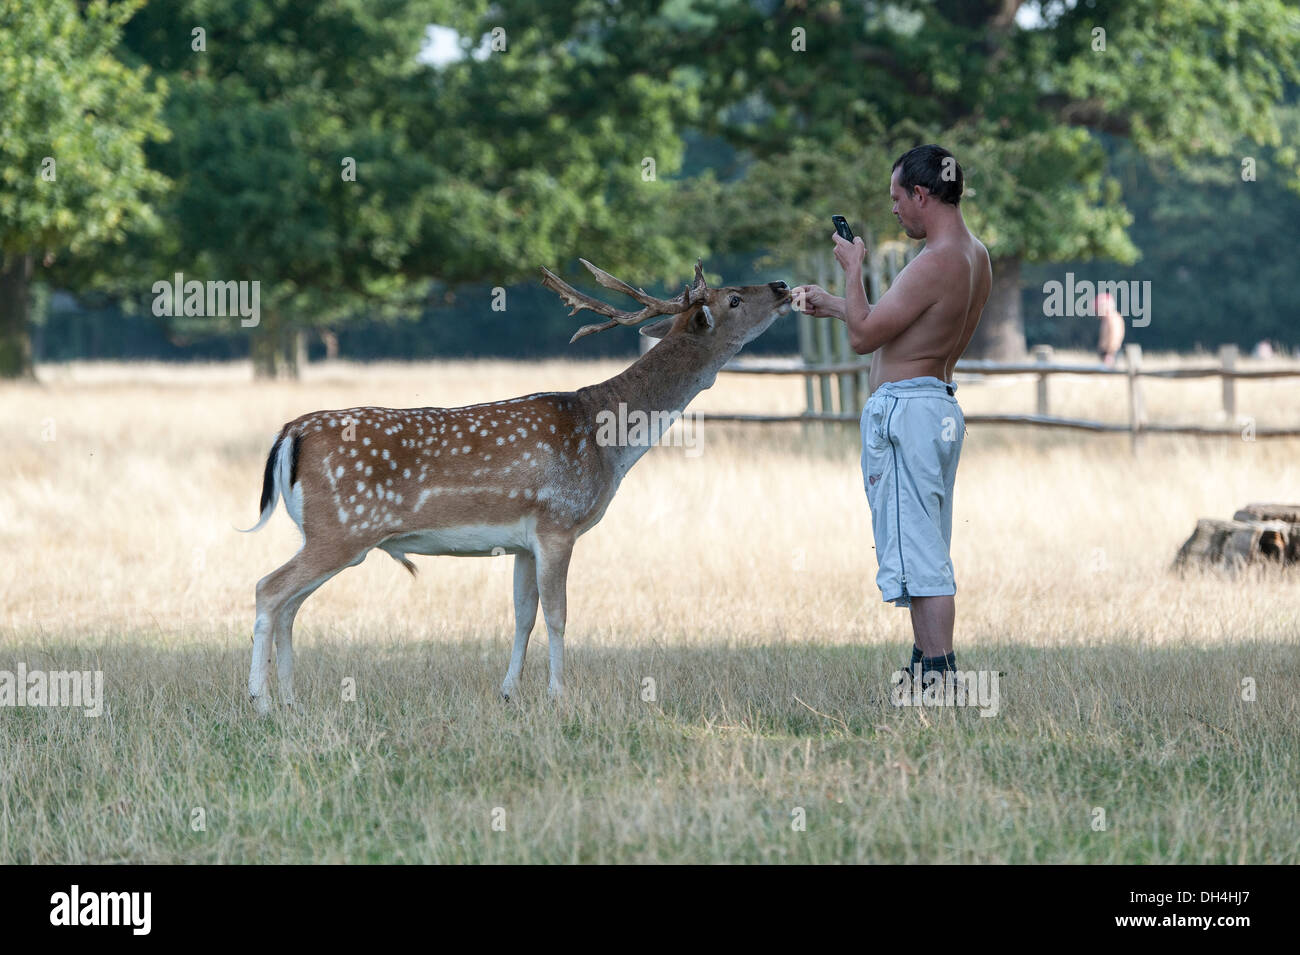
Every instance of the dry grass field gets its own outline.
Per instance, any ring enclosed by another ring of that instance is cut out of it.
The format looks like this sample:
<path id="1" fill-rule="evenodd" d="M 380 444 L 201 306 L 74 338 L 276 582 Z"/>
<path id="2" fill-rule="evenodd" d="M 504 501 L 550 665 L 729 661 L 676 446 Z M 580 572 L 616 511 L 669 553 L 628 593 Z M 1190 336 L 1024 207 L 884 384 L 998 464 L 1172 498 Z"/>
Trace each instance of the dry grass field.
<path id="1" fill-rule="evenodd" d="M 258 535 L 234 532 L 255 522 L 263 462 L 278 426 L 309 409 L 363 405 L 455 405 L 580 386 L 617 374 L 624 362 L 489 362 L 311 366 L 300 383 L 251 384 L 248 366 L 78 365 L 41 368 L 42 384 L 0 386 L 0 668 L 103 670 L 108 711 L 100 719 L 59 708 L 0 708 L 0 862 L 884 862 L 1295 863 L 1300 760 L 1300 582 L 1279 572 L 1169 574 L 1169 562 L 1200 516 L 1228 517 L 1248 501 L 1300 500 L 1300 441 L 1151 437 L 1136 458 L 1124 437 L 970 425 L 956 487 L 957 655 L 962 668 L 1000 670 L 1000 710 L 892 708 L 887 679 L 911 648 L 907 613 L 880 602 L 855 428 L 805 434 L 797 426 L 705 424 L 698 457 L 672 446 L 653 449 L 629 475 L 601 524 L 577 543 L 570 574 L 565 701 L 547 701 L 545 631 L 539 618 L 518 699 L 498 698 L 512 636 L 511 559 L 420 558 L 417 580 L 380 552 L 328 584 L 305 605 L 296 626 L 298 712 L 257 720 L 245 696 L 255 581 L 293 555 L 301 539 L 282 508 Z M 724 376 L 693 410 L 798 411 L 799 380 Z M 1217 380 L 1146 384 L 1150 419 L 1216 424 Z M 1124 421 L 1124 382 L 1077 378 L 1052 383 L 1053 413 Z M 1266 427 L 1300 417 L 1300 389 L 1288 380 L 1239 384 L 1238 408 Z M 1034 381 L 965 383 L 957 393 L 966 411 L 1033 411 Z M 346 679 L 356 680 L 357 700 L 342 699 Z"/>

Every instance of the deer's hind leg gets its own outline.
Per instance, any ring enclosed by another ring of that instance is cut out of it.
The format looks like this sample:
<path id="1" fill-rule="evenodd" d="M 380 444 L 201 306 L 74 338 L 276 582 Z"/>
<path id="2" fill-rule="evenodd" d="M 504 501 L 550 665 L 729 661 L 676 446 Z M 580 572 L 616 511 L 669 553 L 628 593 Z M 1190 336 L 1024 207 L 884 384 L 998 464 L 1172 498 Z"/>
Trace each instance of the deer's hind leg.
<path id="1" fill-rule="evenodd" d="M 298 609 L 311 594 L 333 576 L 364 559 L 366 551 L 340 558 L 338 551 L 313 546 L 308 542 L 293 558 L 258 582 L 256 592 L 256 617 L 249 682 L 249 695 L 259 715 L 266 715 L 271 708 L 268 685 L 273 642 L 278 656 L 278 673 L 283 703 L 294 706 L 293 679 L 292 626 Z"/>

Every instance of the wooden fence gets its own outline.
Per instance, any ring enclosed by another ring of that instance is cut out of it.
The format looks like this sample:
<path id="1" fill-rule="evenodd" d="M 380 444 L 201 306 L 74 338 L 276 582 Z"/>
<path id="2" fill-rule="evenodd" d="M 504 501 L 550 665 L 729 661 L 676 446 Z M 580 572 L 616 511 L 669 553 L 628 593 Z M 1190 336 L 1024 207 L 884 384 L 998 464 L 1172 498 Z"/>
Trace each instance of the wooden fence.
<path id="1" fill-rule="evenodd" d="M 1239 370 L 1237 345 L 1221 346 L 1218 365 L 1167 369 L 1143 369 L 1141 346 L 1131 343 L 1125 346 L 1123 368 L 1094 364 L 1053 364 L 1051 346 L 1035 346 L 1032 362 L 1004 363 L 976 360 L 958 360 L 955 374 L 1037 375 L 1036 410 L 1034 414 L 965 414 L 966 423 L 1040 426 L 1106 433 L 1129 433 L 1135 451 L 1146 433 L 1267 438 L 1300 438 L 1300 428 L 1254 428 L 1252 420 L 1238 425 L 1235 383 L 1239 380 L 1300 378 L 1300 364 L 1282 368 Z M 805 380 L 805 412 L 796 415 L 724 413 L 700 413 L 703 420 L 760 423 L 799 422 L 858 423 L 868 394 L 869 356 L 857 356 L 850 348 L 846 323 L 834 318 L 816 318 L 797 312 L 800 359 L 787 362 L 733 362 L 723 368 L 722 373 L 761 375 L 802 375 Z M 1192 379 L 1218 376 L 1222 381 L 1222 408 L 1231 426 L 1215 427 L 1155 423 L 1147 419 L 1141 379 Z M 1124 424 L 1054 416 L 1050 412 L 1049 377 L 1067 375 L 1123 376 L 1127 379 L 1128 417 Z M 869 301 L 877 301 L 900 271 L 919 252 L 918 244 L 893 241 L 876 244 L 866 235 L 869 252 L 864 278 Z M 842 276 L 830 251 L 805 263 L 819 285 L 833 291 L 832 279 L 842 283 Z M 643 351 L 651 343 L 643 338 Z"/>
<path id="2" fill-rule="evenodd" d="M 1230 421 L 1237 421 L 1236 380 L 1300 378 L 1300 367 L 1247 370 L 1237 369 L 1238 347 L 1227 344 L 1220 349 L 1220 364 L 1197 367 L 1143 370 L 1141 346 L 1133 344 L 1125 345 L 1125 368 L 1116 368 L 1095 364 L 1051 364 L 1052 347 L 1040 345 L 1034 349 L 1034 362 L 1002 363 L 972 360 L 957 362 L 955 372 L 985 375 L 1037 375 L 1037 406 L 1035 414 L 965 414 L 966 423 L 1013 424 L 1067 428 L 1096 432 L 1128 432 L 1136 449 L 1146 433 L 1244 437 L 1248 429 L 1242 426 L 1214 427 L 1153 423 L 1147 419 L 1141 383 L 1143 378 L 1180 379 L 1215 377 L 1222 379 L 1223 411 Z M 1128 382 L 1128 420 L 1124 424 L 1051 416 L 1048 377 L 1057 374 L 1123 376 Z M 860 357 L 858 361 L 815 365 L 801 363 L 731 364 L 722 371 L 735 374 L 801 375 L 822 380 L 819 388 L 812 393 L 825 398 L 829 391 L 828 380 L 860 376 L 867 364 Z M 797 415 L 727 414 L 703 413 L 705 420 L 763 422 L 832 422 L 859 423 L 861 408 L 856 405 L 857 395 L 840 385 L 841 406 L 833 410 L 827 402 Z M 1255 438 L 1300 437 L 1300 427 L 1284 428 L 1254 428 L 1249 431 Z M 854 404 L 844 403 L 850 394 Z M 865 384 L 859 394 L 866 395 Z"/>

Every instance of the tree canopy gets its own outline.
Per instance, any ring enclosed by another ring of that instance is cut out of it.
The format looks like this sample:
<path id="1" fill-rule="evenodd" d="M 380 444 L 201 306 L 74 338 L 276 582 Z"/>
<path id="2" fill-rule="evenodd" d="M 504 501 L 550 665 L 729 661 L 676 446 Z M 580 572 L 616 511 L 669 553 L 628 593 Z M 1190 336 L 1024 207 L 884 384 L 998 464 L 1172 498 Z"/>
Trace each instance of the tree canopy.
<path id="1" fill-rule="evenodd" d="M 120 29 L 140 4 L 91 3 L 81 10 L 70 0 L 6 0 L 0 7 L 0 248 L 0 377 L 28 377 L 32 372 L 28 337 L 29 285 L 36 268 L 48 266 L 60 257 L 112 256 L 111 247 L 123 239 L 128 228 L 156 230 L 158 223 L 151 203 L 165 188 L 166 178 L 146 162 L 145 145 L 168 134 L 160 115 L 164 89 L 153 84 L 148 70 L 127 66 L 115 56 Z"/>
<path id="2" fill-rule="evenodd" d="M 159 278 L 260 282 L 262 318 L 255 328 L 210 315 L 168 318 L 173 334 L 248 336 L 260 372 L 293 371 L 301 331 L 413 316 L 472 294 L 484 309 L 514 283 L 534 281 L 539 265 L 570 271 L 580 254 L 636 282 L 680 283 L 696 257 L 746 256 L 801 269 L 825 244 L 830 212 L 846 213 L 876 242 L 900 238 L 886 199 L 889 169 L 898 153 L 925 141 L 950 147 L 966 169 L 965 217 L 994 257 L 995 286 L 973 354 L 1012 357 L 1025 349 L 1024 267 L 1089 262 L 1112 277 L 1150 251 L 1149 269 L 1165 284 L 1221 255 L 1250 259 L 1248 235 L 1211 250 L 1196 242 L 1220 204 L 1233 216 L 1283 224 L 1264 196 L 1300 195 L 1293 102 L 1300 79 L 1300 11 L 1291 0 L 1088 0 L 1038 3 L 1013 0 L 620 0 L 325 0 L 184 0 L 150 5 L 13 1 L 0 8 L 6 49 L 0 60 L 0 250 L 0 375 L 24 367 L 26 286 L 34 264 L 55 257 L 54 280 L 71 289 L 102 288 L 142 308 Z M 455 30 L 460 55 L 433 62 L 423 53 L 430 26 Z M 1275 300 L 1243 286 L 1240 300 L 1267 311 Z M 46 155 L 58 162 L 58 185 L 40 178 Z M 1213 336 L 1211 319 L 1182 331 Z"/>

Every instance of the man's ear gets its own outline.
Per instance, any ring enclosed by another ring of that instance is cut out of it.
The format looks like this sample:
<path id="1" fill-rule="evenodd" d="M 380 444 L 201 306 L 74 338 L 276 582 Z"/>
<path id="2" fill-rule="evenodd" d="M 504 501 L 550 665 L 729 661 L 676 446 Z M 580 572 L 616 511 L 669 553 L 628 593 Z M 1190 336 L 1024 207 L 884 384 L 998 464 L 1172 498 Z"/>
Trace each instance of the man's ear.
<path id="1" fill-rule="evenodd" d="M 646 326 L 641 326 L 639 329 L 640 334 L 647 337 L 657 339 L 661 339 L 665 337 L 671 329 L 676 319 L 676 316 L 671 316 Z"/>

